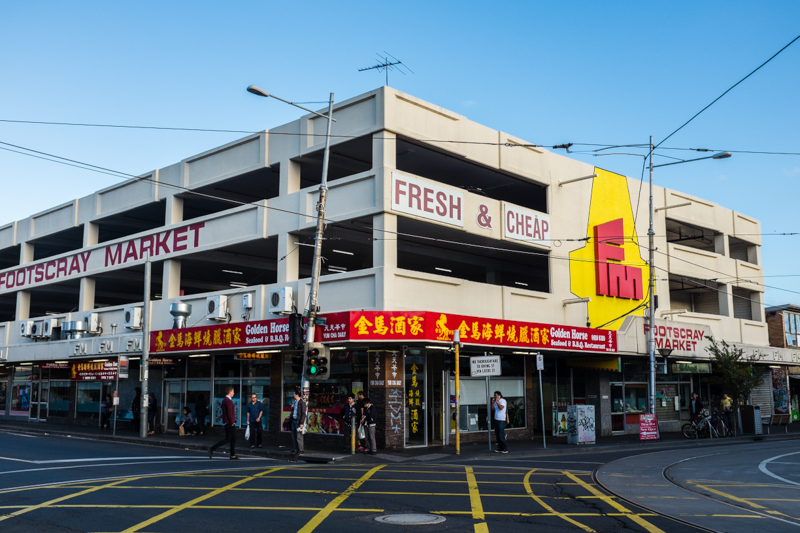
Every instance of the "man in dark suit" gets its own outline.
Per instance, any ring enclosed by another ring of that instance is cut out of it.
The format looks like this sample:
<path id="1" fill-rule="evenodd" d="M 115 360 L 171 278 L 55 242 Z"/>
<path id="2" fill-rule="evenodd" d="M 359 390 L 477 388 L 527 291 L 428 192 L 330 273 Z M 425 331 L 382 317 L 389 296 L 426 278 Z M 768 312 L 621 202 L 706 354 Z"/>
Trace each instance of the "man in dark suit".
<path id="1" fill-rule="evenodd" d="M 304 432 L 307 414 L 307 404 L 302 398 L 301 393 L 299 389 L 295 389 L 294 394 L 294 402 L 291 413 L 291 431 L 293 447 L 293 454 L 298 455 L 304 453 Z"/>
<path id="2" fill-rule="evenodd" d="M 239 459 L 235 452 L 235 447 L 236 437 L 235 433 L 236 419 L 234 405 L 232 399 L 234 395 L 234 390 L 232 386 L 226 387 L 226 395 L 222 401 L 221 407 L 225 433 L 225 438 L 208 449 L 209 458 L 212 458 L 214 450 L 225 444 L 230 443 L 230 459 L 235 460 Z"/>
<path id="3" fill-rule="evenodd" d="M 698 419 L 702 414 L 703 408 L 704 408 L 703 404 L 696 393 L 692 393 L 690 402 L 689 407 L 691 420 L 694 421 Z"/>

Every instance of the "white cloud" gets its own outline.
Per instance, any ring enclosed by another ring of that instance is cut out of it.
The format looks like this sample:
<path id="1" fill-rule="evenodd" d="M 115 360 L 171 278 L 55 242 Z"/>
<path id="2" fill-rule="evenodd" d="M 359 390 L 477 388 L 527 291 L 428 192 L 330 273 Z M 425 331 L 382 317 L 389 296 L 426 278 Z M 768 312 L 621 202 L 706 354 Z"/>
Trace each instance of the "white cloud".
<path id="1" fill-rule="evenodd" d="M 787 176 L 792 176 L 800 174 L 800 167 L 795 167 L 791 169 L 787 169 L 783 170 L 783 173 Z"/>

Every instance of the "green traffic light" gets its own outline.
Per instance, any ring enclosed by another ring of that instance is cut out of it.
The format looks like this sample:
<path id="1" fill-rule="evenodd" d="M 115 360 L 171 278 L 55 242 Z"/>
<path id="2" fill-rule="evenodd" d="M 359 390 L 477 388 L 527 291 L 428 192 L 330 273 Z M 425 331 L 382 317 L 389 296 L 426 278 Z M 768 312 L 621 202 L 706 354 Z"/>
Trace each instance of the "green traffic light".
<path id="1" fill-rule="evenodd" d="M 317 367 L 313 366 L 312 365 L 309 369 L 309 373 L 312 374 L 316 374 L 318 370 Z"/>

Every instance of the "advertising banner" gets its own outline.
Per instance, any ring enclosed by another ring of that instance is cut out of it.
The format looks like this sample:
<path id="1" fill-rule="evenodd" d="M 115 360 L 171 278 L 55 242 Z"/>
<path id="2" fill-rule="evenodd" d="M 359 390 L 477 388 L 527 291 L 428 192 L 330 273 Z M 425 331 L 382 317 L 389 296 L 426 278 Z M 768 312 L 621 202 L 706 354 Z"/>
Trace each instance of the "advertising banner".
<path id="1" fill-rule="evenodd" d="M 316 342 L 358 341 L 452 341 L 452 330 L 459 329 L 462 343 L 486 346 L 506 346 L 527 349 L 565 350 L 575 352 L 617 352 L 617 331 L 455 315 L 423 311 L 354 311 L 320 315 L 326 319 L 326 325 L 316 327 Z M 150 353 L 186 352 L 234 348 L 280 347 L 289 345 L 289 332 L 288 318 L 151 332 Z"/>
<path id="2" fill-rule="evenodd" d="M 81 361 L 81 362 L 71 362 L 71 381 L 115 381 L 117 378 L 118 366 L 116 361 Z"/>
<path id="3" fill-rule="evenodd" d="M 651 440 L 659 440 L 659 432 L 657 418 L 656 414 L 639 414 L 639 435 L 640 441 Z"/>

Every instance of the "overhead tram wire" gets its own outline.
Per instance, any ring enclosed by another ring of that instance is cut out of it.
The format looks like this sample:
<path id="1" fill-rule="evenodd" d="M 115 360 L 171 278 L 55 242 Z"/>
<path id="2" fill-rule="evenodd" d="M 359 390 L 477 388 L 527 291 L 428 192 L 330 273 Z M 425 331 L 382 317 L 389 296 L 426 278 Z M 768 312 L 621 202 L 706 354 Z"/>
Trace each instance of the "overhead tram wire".
<path id="1" fill-rule="evenodd" d="M 138 176 L 74 160 L 0 141 L 0 144 L 11 146 L 53 158 L 48 161 L 66 165 L 65 161 L 116 173 L 115 177 L 121 177 L 130 181 L 146 181 L 186 192 L 193 195 L 205 197 L 238 205 L 268 209 L 293 215 L 307 216 L 303 213 L 257 203 L 240 201 L 200 192 L 181 186 L 157 181 L 147 175 L 143 176 Z M 374 230 L 393 235 L 430 241 L 493 251 L 500 251 L 524 255 L 547 257 L 557 260 L 588 263 L 601 263 L 596 259 L 586 259 L 557 256 L 547 252 L 536 252 L 510 249 L 425 236 L 374 228 Z M 628 263 L 622 262 L 617 264 L 632 266 L 641 266 L 641 263 Z M 326 223 L 336 225 L 340 222 L 327 218 Z M 23 155 L 40 158 L 31 154 L 17 152 Z M 585 237 L 575 241 L 585 241 L 591 238 Z M 666 269 L 655 266 L 655 268 L 669 273 Z M 703 286 L 721 292 L 726 292 L 704 285 Z M 751 300 L 740 296 L 734 295 L 736 297 Z M 556 240 L 568 240 L 566 239 L 552 239 Z"/>

